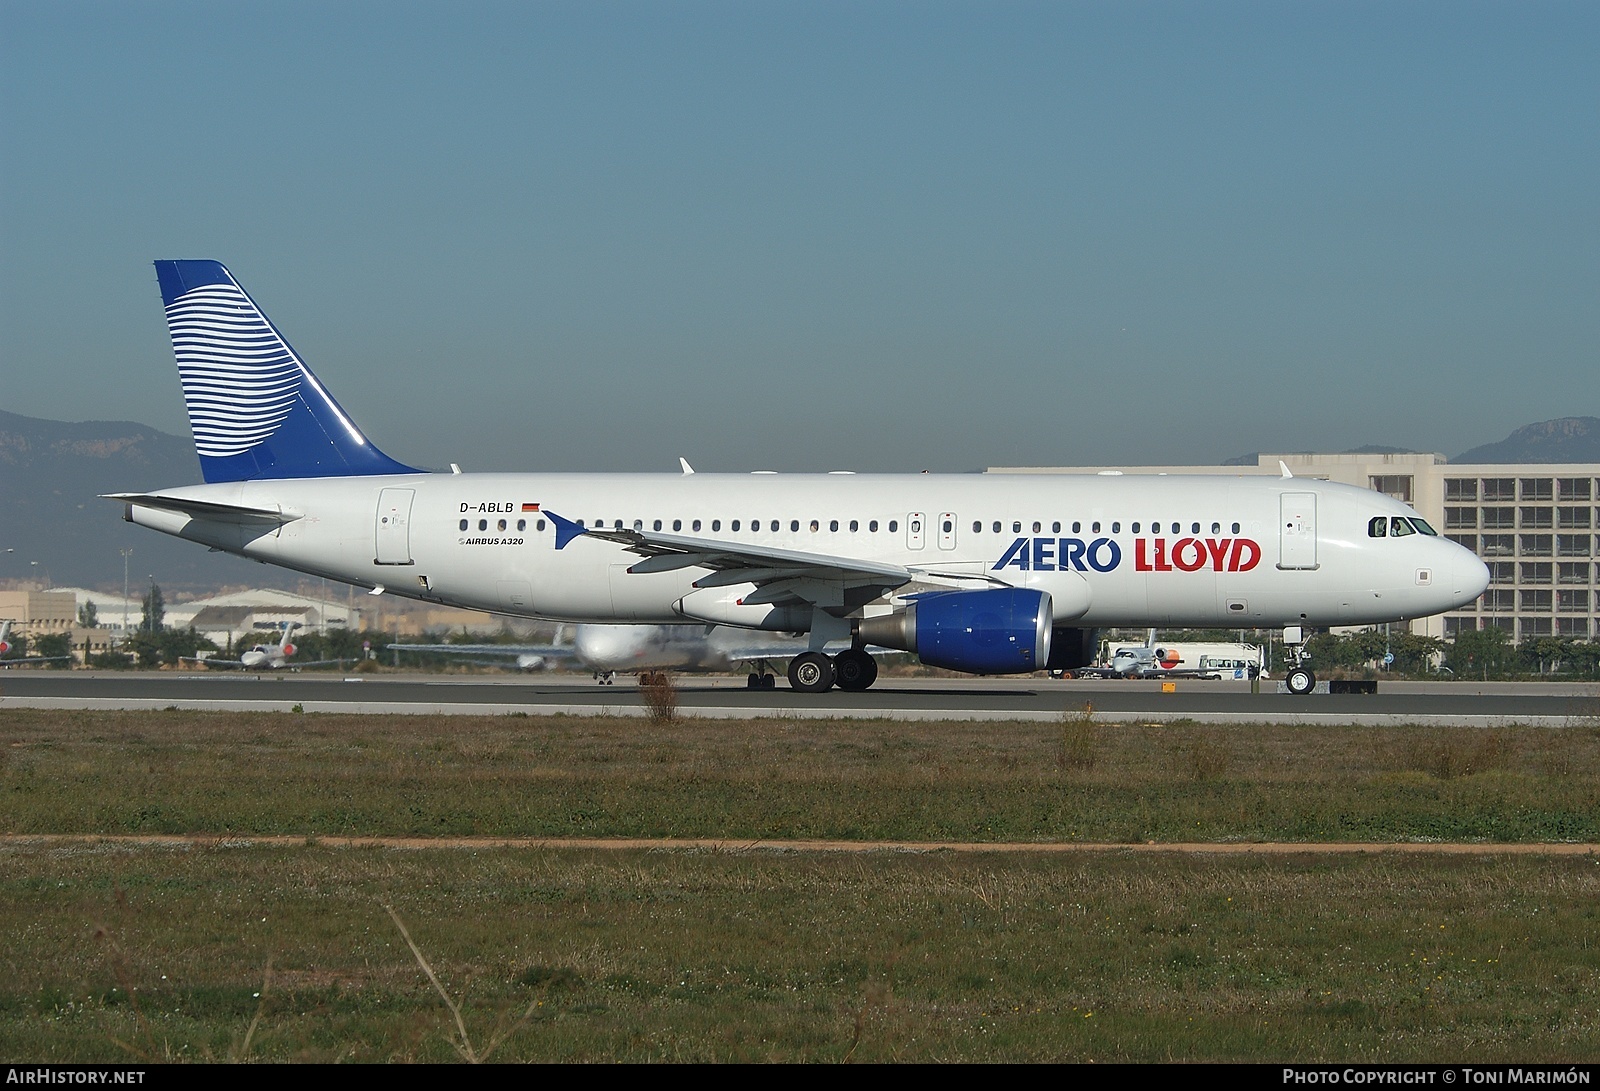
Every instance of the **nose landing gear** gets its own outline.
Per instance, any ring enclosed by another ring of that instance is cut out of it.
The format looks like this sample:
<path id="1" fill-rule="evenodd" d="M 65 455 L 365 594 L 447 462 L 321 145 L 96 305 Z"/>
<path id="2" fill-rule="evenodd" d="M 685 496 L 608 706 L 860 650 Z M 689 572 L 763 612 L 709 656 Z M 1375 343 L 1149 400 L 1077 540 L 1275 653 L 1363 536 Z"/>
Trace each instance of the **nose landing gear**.
<path id="1" fill-rule="evenodd" d="M 1285 684 L 1290 693 L 1296 695 L 1306 695 L 1312 693 L 1316 684 L 1315 675 L 1307 664 L 1307 654 L 1305 650 L 1306 635 L 1303 628 L 1298 625 L 1284 628 L 1283 636 L 1286 654 L 1289 660 L 1289 667 L 1285 676 Z"/>

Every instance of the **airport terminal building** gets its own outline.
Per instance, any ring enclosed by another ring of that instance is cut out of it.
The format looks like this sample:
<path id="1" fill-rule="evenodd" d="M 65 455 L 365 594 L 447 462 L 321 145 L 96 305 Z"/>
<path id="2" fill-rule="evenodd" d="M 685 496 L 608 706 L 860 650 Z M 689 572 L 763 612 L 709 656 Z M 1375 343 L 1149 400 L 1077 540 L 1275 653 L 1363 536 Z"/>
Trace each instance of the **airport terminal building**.
<path id="1" fill-rule="evenodd" d="M 1301 454 L 1261 454 L 1254 466 L 996 467 L 990 473 L 1099 473 L 1114 469 L 1129 474 L 1219 474 L 1280 475 L 1280 459 L 1294 474 L 1369 488 L 1410 504 L 1441 533 L 1472 550 L 1490 567 L 1491 586 L 1474 606 L 1412 623 L 1414 633 L 1448 638 L 1465 629 L 1503 627 L 1516 641 L 1551 636 L 1588 640 L 1600 639 L 1600 586 L 1595 579 L 1600 562 L 1600 464 L 1451 464 L 1442 455 L 1423 453 L 1361 454 Z"/>

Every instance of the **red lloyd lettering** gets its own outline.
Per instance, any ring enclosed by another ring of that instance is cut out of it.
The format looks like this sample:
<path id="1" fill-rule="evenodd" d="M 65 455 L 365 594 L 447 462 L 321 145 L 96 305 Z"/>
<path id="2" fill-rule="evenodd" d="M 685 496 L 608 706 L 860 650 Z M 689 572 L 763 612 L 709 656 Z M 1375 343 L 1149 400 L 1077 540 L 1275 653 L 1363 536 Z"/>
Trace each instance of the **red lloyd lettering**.
<path id="1" fill-rule="evenodd" d="M 1175 540 L 1169 548 L 1166 538 L 1157 537 L 1153 539 L 1137 538 L 1134 544 L 1135 571 L 1169 572 L 1174 570 L 1192 572 L 1205 568 L 1218 572 L 1244 572 L 1254 569 L 1261 559 L 1261 547 L 1253 540 L 1244 538 L 1228 539 L 1203 539 L 1188 537 Z"/>

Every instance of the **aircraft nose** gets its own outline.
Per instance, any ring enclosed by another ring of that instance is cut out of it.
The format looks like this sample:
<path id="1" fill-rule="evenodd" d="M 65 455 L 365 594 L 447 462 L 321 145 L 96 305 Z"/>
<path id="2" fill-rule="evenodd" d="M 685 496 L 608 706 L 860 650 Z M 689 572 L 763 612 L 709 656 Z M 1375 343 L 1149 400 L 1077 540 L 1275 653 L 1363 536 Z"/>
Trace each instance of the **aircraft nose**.
<path id="1" fill-rule="evenodd" d="M 1480 559 L 1464 548 L 1460 548 L 1450 568 L 1452 592 L 1459 596 L 1462 603 L 1473 601 L 1482 595 L 1490 584 L 1490 573 L 1486 564 Z"/>

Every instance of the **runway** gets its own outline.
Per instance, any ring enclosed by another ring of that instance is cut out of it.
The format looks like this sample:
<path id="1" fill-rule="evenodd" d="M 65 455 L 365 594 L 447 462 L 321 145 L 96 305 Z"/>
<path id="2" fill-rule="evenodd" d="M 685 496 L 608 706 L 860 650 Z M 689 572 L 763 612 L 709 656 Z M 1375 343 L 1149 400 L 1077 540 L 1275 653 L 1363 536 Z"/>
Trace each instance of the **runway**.
<path id="1" fill-rule="evenodd" d="M 1054 720 L 1091 710 L 1095 721 L 1233 723 L 1499 726 L 1514 723 L 1549 727 L 1600 726 L 1600 686 L 1556 683 L 1380 682 L 1377 695 L 1288 695 L 1268 691 L 1251 695 L 1247 683 L 1180 680 L 1174 693 L 1163 693 L 1158 681 L 1051 680 L 1044 678 L 884 678 L 866 693 L 801 694 L 788 689 L 748 690 L 742 677 L 679 676 L 676 680 L 679 714 L 696 717 L 1034 721 Z M 0 672 L 0 710 L 23 708 L 86 709 L 196 709 L 218 711 L 480 715 L 647 715 L 635 680 L 620 676 L 615 686 L 598 686 L 585 675 L 514 676 L 405 674 L 102 672 L 25 669 Z"/>

